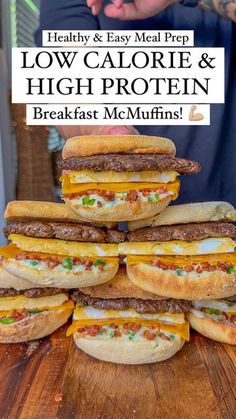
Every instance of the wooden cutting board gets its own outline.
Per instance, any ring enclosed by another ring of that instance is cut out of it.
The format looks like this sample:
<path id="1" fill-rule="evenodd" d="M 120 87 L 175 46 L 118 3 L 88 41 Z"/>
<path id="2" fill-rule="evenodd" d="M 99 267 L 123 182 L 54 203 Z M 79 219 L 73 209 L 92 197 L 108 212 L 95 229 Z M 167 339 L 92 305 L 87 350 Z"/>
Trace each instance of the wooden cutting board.
<path id="1" fill-rule="evenodd" d="M 91 358 L 76 349 L 72 338 L 65 338 L 66 325 L 49 337 L 41 341 L 38 347 L 34 348 L 26 344 L 6 345 L 0 345 L 0 419 L 52 419 L 56 418 L 63 419 L 79 418 L 84 419 L 104 418 L 125 419 L 134 418 L 139 419 L 157 419 L 161 418 L 170 419 L 201 419 L 236 418 L 236 348 L 231 346 L 216 343 L 193 333 L 191 339 L 176 356 L 169 360 L 159 364 L 139 366 L 123 366 L 104 363 Z"/>

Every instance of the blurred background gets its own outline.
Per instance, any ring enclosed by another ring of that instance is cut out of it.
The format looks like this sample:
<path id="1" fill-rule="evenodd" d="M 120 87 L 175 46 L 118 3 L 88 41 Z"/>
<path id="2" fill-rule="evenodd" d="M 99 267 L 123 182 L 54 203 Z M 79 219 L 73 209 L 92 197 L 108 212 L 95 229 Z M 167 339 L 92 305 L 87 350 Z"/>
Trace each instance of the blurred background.
<path id="1" fill-rule="evenodd" d="M 34 47 L 34 33 L 38 25 L 40 0 L 0 0 L 0 218 L 0 245 L 4 244 L 5 240 L 2 234 L 2 228 L 5 223 L 3 216 L 6 204 L 10 200 L 15 199 L 53 201 L 60 200 L 59 175 L 55 162 L 60 159 L 61 151 L 64 142 L 54 127 L 45 127 L 41 126 L 27 127 L 25 123 L 25 104 L 11 104 L 11 75 L 12 71 L 11 58 L 11 47 Z"/>

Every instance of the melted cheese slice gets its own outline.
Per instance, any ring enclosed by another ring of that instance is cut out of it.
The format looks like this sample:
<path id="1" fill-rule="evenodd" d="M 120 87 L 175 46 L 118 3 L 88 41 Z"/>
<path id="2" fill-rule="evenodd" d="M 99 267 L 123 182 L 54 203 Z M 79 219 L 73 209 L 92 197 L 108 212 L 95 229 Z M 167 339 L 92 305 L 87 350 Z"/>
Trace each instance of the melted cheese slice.
<path id="1" fill-rule="evenodd" d="M 46 310 L 53 311 L 57 311 L 61 310 L 66 311 L 72 311 L 74 307 L 74 305 L 73 301 L 69 300 L 71 301 L 66 301 L 66 302 L 60 305 L 56 306 L 43 306 L 38 308 L 35 304 L 30 307 L 23 307 L 23 309 L 37 309 L 37 308 L 43 311 Z M 5 316 L 3 317 L 9 316 L 13 313 L 11 312 L 17 309 L 10 309 L 12 310 L 8 310 L 0 311 L 0 316 Z M 22 309 L 18 308 L 17 308 L 18 311 Z M 34 300 L 37 300 L 37 298 L 34 298 Z M 37 305 L 37 302 L 36 303 Z"/>
<path id="2" fill-rule="evenodd" d="M 99 310 L 91 306 L 82 307 L 78 304 L 74 311 L 73 322 L 67 331 L 67 336 L 77 331 L 78 327 L 94 325 L 108 326 L 109 324 L 114 323 L 121 326 L 128 322 L 137 323 L 144 327 L 148 327 L 158 325 L 162 331 L 166 331 L 178 335 L 185 340 L 189 340 L 189 324 L 185 319 L 184 313 L 166 313 L 144 314 L 137 313 L 135 310 Z"/>
<path id="3" fill-rule="evenodd" d="M 196 241 L 186 242 L 188 241 L 179 241 L 157 242 L 156 241 L 150 242 L 127 242 L 119 244 L 119 253 L 122 255 L 196 255 L 218 253 L 222 253 L 235 252 L 236 245 L 234 241 L 230 238 L 226 238 L 212 238 Z"/>
<path id="4" fill-rule="evenodd" d="M 68 294 L 62 293 L 54 295 L 34 298 L 29 298 L 23 295 L 14 296 L 0 297 L 0 311 L 17 310 L 24 309 L 39 308 L 60 306 L 61 305 L 68 301 Z"/>
<path id="5" fill-rule="evenodd" d="M 183 324 L 173 324 L 163 323 L 157 320 L 145 320 L 138 318 L 133 318 L 131 322 L 138 324 L 143 327 L 147 327 L 158 326 L 160 329 L 160 331 L 165 331 L 179 336 L 185 340 L 189 340 L 190 336 L 189 329 L 189 324 L 187 321 Z M 74 320 L 72 324 L 68 329 L 66 335 L 69 336 L 73 333 L 76 333 L 77 329 L 80 327 L 96 325 L 101 326 L 109 326 L 109 324 L 114 323 L 119 326 L 123 326 L 125 323 L 130 322 L 130 318 L 119 319 L 95 320 Z"/>
<path id="6" fill-rule="evenodd" d="M 89 182 L 113 183 L 120 182 L 118 183 L 127 182 L 152 182 L 165 183 L 174 182 L 179 175 L 179 173 L 175 171 L 152 171 L 130 172 L 125 172 L 105 171 L 95 172 L 91 170 L 83 170 L 79 171 L 72 171 L 68 174 L 71 184 L 80 183 L 91 183 Z"/>
<path id="7" fill-rule="evenodd" d="M 236 267 L 236 253 L 224 253 L 216 255 L 212 255 L 186 256 L 164 256 L 158 257 L 158 261 L 159 260 L 167 264 L 177 264 L 179 268 L 184 268 L 185 266 L 190 265 L 194 263 L 196 264 L 200 264 L 204 262 L 208 262 L 214 265 L 218 262 L 231 262 Z M 126 263 L 129 265 L 141 263 L 148 264 L 152 263 L 153 259 L 153 256 L 144 256 L 128 255 Z"/>
<path id="8" fill-rule="evenodd" d="M 118 256 L 118 244 L 107 244 L 87 243 L 68 241 L 53 239 L 44 239 L 27 237 L 23 235 L 15 234 L 11 234 L 9 238 L 15 246 L 24 251 L 31 252 L 38 252 L 59 255 L 75 257 L 102 257 L 108 256 L 112 257 Z"/>
<path id="9" fill-rule="evenodd" d="M 68 194 L 79 193 L 84 191 L 98 189 L 96 190 L 101 190 L 117 192 L 128 192 L 131 190 L 135 190 L 150 189 L 155 190 L 164 187 L 175 196 L 177 197 L 179 192 L 180 186 L 180 181 L 178 180 L 167 184 L 163 183 L 139 182 L 135 183 L 136 182 L 118 183 L 87 183 L 75 184 L 71 183 L 68 175 L 64 175 L 60 178 L 62 181 L 62 192 L 64 195 Z"/>

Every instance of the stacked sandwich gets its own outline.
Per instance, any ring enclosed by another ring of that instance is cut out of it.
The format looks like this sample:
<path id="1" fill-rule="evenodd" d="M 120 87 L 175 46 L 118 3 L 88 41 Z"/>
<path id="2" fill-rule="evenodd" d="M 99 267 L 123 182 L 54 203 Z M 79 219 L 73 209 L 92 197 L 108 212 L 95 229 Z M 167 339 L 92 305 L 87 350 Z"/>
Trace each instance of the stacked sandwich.
<path id="1" fill-rule="evenodd" d="M 176 158 L 174 144 L 169 140 L 157 137 L 134 136 L 124 137 L 86 137 L 74 138 L 67 141 L 63 151 L 63 161 L 59 162 L 62 169 L 62 194 L 66 204 L 80 216 L 89 221 L 128 221 L 139 220 L 159 214 L 173 200 L 177 198 L 179 191 L 179 175 L 197 174 L 201 167 L 197 162 Z M 189 337 L 189 325 L 185 318 L 185 314 L 190 308 L 190 302 L 143 291 L 129 281 L 124 266 L 122 247 L 125 242 L 120 242 L 118 248 L 121 256 L 120 269 L 111 282 L 96 287 L 80 288 L 74 291 L 72 297 L 76 304 L 72 325 L 68 331 L 68 335 L 73 334 L 77 346 L 89 354 L 103 360 L 121 363 L 135 364 L 161 361 L 168 358 L 178 351 Z"/>
<path id="2" fill-rule="evenodd" d="M 232 297 L 236 292 L 236 257 L 235 250 L 236 228 L 232 223 L 236 218 L 236 212 L 229 203 L 208 203 L 168 206 L 171 201 L 177 198 L 180 186 L 179 176 L 199 173 L 200 165 L 196 162 L 175 157 L 175 147 L 171 140 L 155 137 L 138 136 L 114 137 L 84 137 L 68 139 L 63 151 L 63 159 L 59 164 L 62 169 L 62 194 L 65 204 L 21 201 L 9 203 L 5 213 L 6 220 L 11 223 L 4 230 L 10 244 L 0 249 L 1 262 L 0 273 L 0 342 L 20 342 L 46 336 L 65 323 L 73 312 L 73 320 L 67 332 L 68 336 L 73 334 L 76 345 L 87 353 L 99 359 L 118 363 L 133 364 L 156 362 L 169 358 L 182 348 L 185 341 L 189 339 L 189 323 L 202 334 L 220 341 L 236 344 L 236 304 Z M 128 232 L 119 231 L 116 226 L 118 221 L 128 221 Z"/>
<path id="3" fill-rule="evenodd" d="M 189 339 L 189 324 L 184 315 L 190 308 L 189 301 L 163 298 L 143 290 L 133 285 L 127 276 L 125 267 L 121 266 L 116 276 L 111 282 L 102 285 L 74 290 L 72 297 L 76 304 L 73 316 L 73 322 L 68 330 L 67 335 L 73 334 L 76 345 L 90 355 L 104 361 L 127 364 L 141 364 L 162 361 L 169 358 L 181 349 L 185 341 Z"/>
<path id="4" fill-rule="evenodd" d="M 180 185 L 178 175 L 188 175 L 199 172 L 201 166 L 196 162 L 175 157 L 175 146 L 172 141 L 164 138 L 143 136 L 89 136 L 77 137 L 67 140 L 63 152 L 63 159 L 58 165 L 63 169 L 62 178 L 62 195 L 68 206 L 85 219 L 91 221 L 132 221 L 154 216 L 162 211 L 170 202 L 178 197 Z"/>
<path id="5" fill-rule="evenodd" d="M 180 298 L 192 301 L 188 317 L 191 327 L 205 336 L 224 343 L 236 344 L 236 254 L 235 250 L 236 226 L 231 222 L 236 221 L 236 211 L 230 204 L 223 202 L 208 202 L 174 206 L 168 208 L 155 218 L 129 223 L 130 231 L 127 236 L 128 242 L 120 245 L 118 253 L 127 255 L 127 271 L 129 279 L 137 286 L 147 291 L 172 298 Z"/>
<path id="6" fill-rule="evenodd" d="M 119 266 L 118 249 L 118 243 L 126 238 L 124 233 L 108 228 L 113 227 L 111 223 L 103 227 L 93 226 L 82 222 L 81 218 L 63 204 L 48 203 L 42 202 L 16 201 L 8 204 L 5 214 L 6 219 L 12 222 L 4 230 L 6 236 L 11 243 L 0 249 L 1 260 L 0 273 L 0 342 L 21 342 L 43 337 L 51 333 L 66 322 L 72 313 L 74 304 L 69 298 L 69 291 L 73 288 L 100 284 L 114 278 Z"/>

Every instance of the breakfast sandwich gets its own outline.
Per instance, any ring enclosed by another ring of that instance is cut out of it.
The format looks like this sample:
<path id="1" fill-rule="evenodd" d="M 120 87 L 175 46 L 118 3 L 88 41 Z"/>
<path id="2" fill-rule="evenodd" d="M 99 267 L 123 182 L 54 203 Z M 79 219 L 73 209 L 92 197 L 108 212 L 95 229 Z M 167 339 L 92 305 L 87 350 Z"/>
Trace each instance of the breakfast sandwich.
<path id="1" fill-rule="evenodd" d="M 110 280 L 117 272 L 119 265 L 118 243 L 125 240 L 125 234 L 119 231 L 86 224 L 79 222 L 75 222 L 75 217 L 70 215 L 71 211 L 67 212 L 67 216 L 62 219 L 63 208 L 65 209 L 65 204 L 44 203 L 17 201 L 8 204 L 4 217 L 13 221 L 4 230 L 5 235 L 11 243 L 0 249 L 0 254 L 2 258 L 2 265 L 6 271 L 34 284 L 38 287 L 60 287 L 69 289 L 99 284 Z"/>
<path id="2" fill-rule="evenodd" d="M 236 221 L 236 210 L 227 203 L 219 203 L 200 203 L 169 207 L 162 213 L 162 221 L 165 225 L 146 227 L 131 231 L 127 235 L 128 242 L 119 244 L 119 253 L 126 256 L 127 271 L 129 279 L 136 285 L 147 291 L 163 296 L 174 298 L 181 298 L 189 300 L 224 298 L 236 294 L 236 255 L 235 250 L 236 226 L 228 221 Z"/>
<path id="3" fill-rule="evenodd" d="M 184 315 L 190 308 L 190 303 L 187 301 L 162 298 L 142 290 L 133 285 L 127 278 L 125 267 L 120 267 L 116 276 L 108 283 L 92 287 L 74 290 L 72 297 L 76 304 L 73 316 L 73 322 L 67 332 L 68 336 L 72 334 L 77 347 L 93 357 L 105 361 L 122 364 L 144 364 L 162 361 L 171 357 L 181 349 L 185 341 L 189 339 L 189 324 Z"/>
<path id="4" fill-rule="evenodd" d="M 151 217 L 161 212 L 170 202 L 178 197 L 180 185 L 179 175 L 188 175 L 200 172 L 200 166 L 198 162 L 175 157 L 175 146 L 172 141 L 164 138 L 138 135 L 128 136 L 89 136 L 75 137 L 67 140 L 63 150 L 63 159 L 58 166 L 63 170 L 61 179 L 62 183 L 62 196 L 66 204 L 84 219 L 96 221 L 122 221 L 139 220 L 143 218 Z"/>
<path id="5" fill-rule="evenodd" d="M 50 334 L 67 322 L 73 311 L 74 303 L 69 299 L 69 295 L 66 290 L 55 288 L 33 288 L 33 286 L 20 278 L 6 272 L 0 263 L 0 343 L 11 343 L 24 342 L 41 338 Z"/>
<path id="6" fill-rule="evenodd" d="M 226 344 L 236 345 L 236 295 L 228 298 L 216 300 L 203 300 L 193 301 L 190 311 L 187 314 L 191 327 L 204 336 L 219 342 L 228 343 Z"/>

